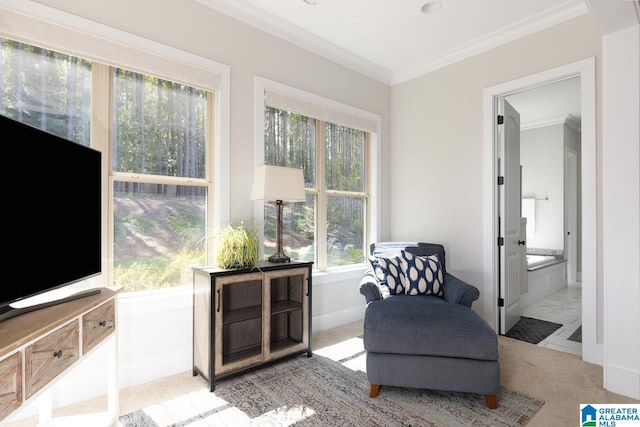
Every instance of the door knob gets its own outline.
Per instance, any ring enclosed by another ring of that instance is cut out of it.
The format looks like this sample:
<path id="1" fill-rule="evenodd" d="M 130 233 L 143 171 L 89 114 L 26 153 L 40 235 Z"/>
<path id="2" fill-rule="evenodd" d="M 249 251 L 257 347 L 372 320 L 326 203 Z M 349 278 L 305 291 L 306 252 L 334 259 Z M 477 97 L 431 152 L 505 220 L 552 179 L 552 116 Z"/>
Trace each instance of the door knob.
<path id="1" fill-rule="evenodd" d="M 518 243 L 520 245 L 525 245 L 526 243 L 527 242 L 523 240 L 519 240 Z"/>

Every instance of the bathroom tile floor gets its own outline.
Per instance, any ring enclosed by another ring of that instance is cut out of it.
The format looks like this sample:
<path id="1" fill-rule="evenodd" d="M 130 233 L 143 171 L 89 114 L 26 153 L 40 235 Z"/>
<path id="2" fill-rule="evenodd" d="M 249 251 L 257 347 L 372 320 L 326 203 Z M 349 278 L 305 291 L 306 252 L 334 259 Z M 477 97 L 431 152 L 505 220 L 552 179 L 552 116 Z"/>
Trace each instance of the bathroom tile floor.
<path id="1" fill-rule="evenodd" d="M 582 297 L 580 284 L 570 283 L 567 287 L 521 310 L 521 316 L 530 317 L 562 324 L 563 326 L 538 344 L 539 346 L 570 353 L 578 355 L 582 355 L 582 347 L 581 343 L 566 339 L 582 324 L 581 311 L 581 307 Z"/>

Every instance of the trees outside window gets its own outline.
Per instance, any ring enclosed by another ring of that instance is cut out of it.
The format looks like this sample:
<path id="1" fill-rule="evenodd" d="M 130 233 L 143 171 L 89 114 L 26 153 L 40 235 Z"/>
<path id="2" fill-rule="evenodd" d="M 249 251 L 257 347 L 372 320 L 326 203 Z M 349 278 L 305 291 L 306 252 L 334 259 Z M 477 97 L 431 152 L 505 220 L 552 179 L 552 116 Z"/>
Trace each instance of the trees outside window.
<path id="1" fill-rule="evenodd" d="M 206 207 L 208 184 L 206 177 L 206 151 L 207 91 L 119 68 L 113 68 L 113 132 L 112 149 L 113 169 L 114 283 L 130 290 L 143 290 L 192 284 L 192 266 L 206 264 L 205 247 L 199 243 L 206 234 Z"/>
<path id="2" fill-rule="evenodd" d="M 283 212 L 283 244 L 287 253 L 294 259 L 313 261 L 316 269 L 320 270 L 363 263 L 365 259 L 367 205 L 369 199 L 366 161 L 367 157 L 369 136 L 367 132 L 332 123 L 270 106 L 265 106 L 264 164 L 300 168 L 303 172 L 307 197 L 306 202 L 285 204 Z M 264 251 L 267 256 L 275 250 L 275 202 L 265 201 L 264 224 Z"/>
<path id="3" fill-rule="evenodd" d="M 102 239 L 109 242 L 109 251 L 102 256 L 113 261 L 102 277 L 127 291 L 165 288 L 192 284 L 191 266 L 206 264 L 205 246 L 199 243 L 206 234 L 207 215 L 213 215 L 207 200 L 213 186 L 208 157 L 213 141 L 209 116 L 214 100 L 214 90 L 207 90 L 65 54 L 0 37 L 0 113 L 75 142 L 109 152 L 110 165 L 102 187 L 110 202 L 104 206 L 103 219 L 107 221 L 112 218 L 111 234 Z M 110 111 L 109 125 L 92 123 L 92 114 L 97 108 Z M 107 83 L 95 85 L 100 79 L 95 77 L 106 70 L 110 77 Z M 95 140 L 109 141 L 108 147 L 98 145 Z M 72 191 L 53 187 L 49 191 Z M 82 186 L 77 186 L 75 191 L 82 191 Z"/>
<path id="4" fill-rule="evenodd" d="M 90 61 L 5 38 L 0 38 L 1 51 L 0 64 L 0 114 L 50 133 L 86 146 L 90 146 L 92 65 Z"/>

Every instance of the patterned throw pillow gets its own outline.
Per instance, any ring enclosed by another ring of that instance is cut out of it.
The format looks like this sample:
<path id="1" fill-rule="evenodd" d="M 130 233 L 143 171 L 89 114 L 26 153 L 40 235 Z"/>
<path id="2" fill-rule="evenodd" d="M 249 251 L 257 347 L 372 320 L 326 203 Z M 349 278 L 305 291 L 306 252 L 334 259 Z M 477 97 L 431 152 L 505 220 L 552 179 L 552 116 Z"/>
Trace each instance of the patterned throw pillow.
<path id="1" fill-rule="evenodd" d="M 400 258 L 405 278 L 405 293 L 408 295 L 420 295 L 425 294 L 430 295 L 443 296 L 443 274 L 440 261 L 437 255 L 423 256 L 417 256 L 402 250 Z"/>
<path id="2" fill-rule="evenodd" d="M 404 280 L 405 282 L 404 274 L 399 257 L 386 258 L 369 256 L 369 260 L 372 266 L 375 275 L 383 288 L 387 288 L 390 295 L 405 293 Z"/>

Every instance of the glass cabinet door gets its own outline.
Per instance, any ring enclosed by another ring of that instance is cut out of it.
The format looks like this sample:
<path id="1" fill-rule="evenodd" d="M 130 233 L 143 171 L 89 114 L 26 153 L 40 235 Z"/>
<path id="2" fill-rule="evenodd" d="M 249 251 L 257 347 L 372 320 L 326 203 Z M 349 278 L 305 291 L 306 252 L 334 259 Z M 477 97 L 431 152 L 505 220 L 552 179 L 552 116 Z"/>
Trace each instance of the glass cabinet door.
<path id="1" fill-rule="evenodd" d="M 295 268 L 291 269 L 270 271 L 265 273 L 266 296 L 269 300 L 264 302 L 270 306 L 268 336 L 266 340 L 267 344 L 265 351 L 265 357 L 277 357 L 307 348 L 309 340 L 308 333 L 308 268 Z"/>
<path id="2" fill-rule="evenodd" d="M 262 273 L 254 273 L 219 277 L 215 279 L 215 287 L 213 296 L 215 315 L 215 354 L 214 373 L 218 375 L 254 364 L 263 362 L 263 310 L 264 290 L 262 278 Z"/>

